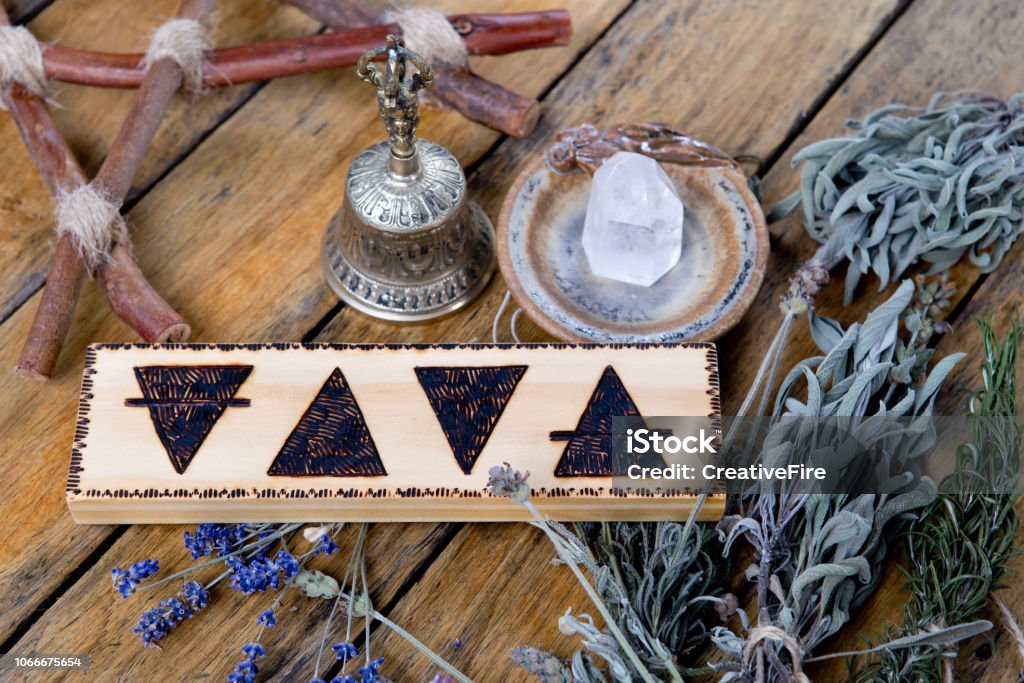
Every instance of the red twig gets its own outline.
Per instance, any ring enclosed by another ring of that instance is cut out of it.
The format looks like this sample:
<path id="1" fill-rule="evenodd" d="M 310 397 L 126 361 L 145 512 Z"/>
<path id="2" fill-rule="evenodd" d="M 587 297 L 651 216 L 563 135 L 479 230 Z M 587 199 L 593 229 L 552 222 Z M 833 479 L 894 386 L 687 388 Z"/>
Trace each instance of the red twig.
<path id="1" fill-rule="evenodd" d="M 469 119 L 515 137 L 525 137 L 533 131 L 539 118 L 540 106 L 537 100 L 516 94 L 457 65 L 436 61 L 433 65 L 436 78 L 430 96 Z M 468 15 L 448 17 L 454 28 L 469 42 L 466 37 L 486 32 L 490 40 L 499 45 L 506 41 L 519 49 L 568 44 L 572 33 L 572 23 L 568 12 L 562 9 L 522 16 L 522 21 L 511 19 L 517 15 Z M 347 27 L 372 24 L 380 20 L 376 13 L 357 0 L 287 0 L 292 4 L 339 33 Z M 496 50 L 488 54 L 503 53 Z"/>
<path id="2" fill-rule="evenodd" d="M 149 66 L 134 102 L 94 182 L 97 189 L 104 196 L 119 203 L 125 198 L 161 123 L 169 103 L 183 83 L 182 70 L 171 58 L 164 58 Z M 98 267 L 98 276 L 113 312 L 137 332 L 146 342 L 185 341 L 190 333 L 190 327 L 150 285 L 135 262 L 129 245 L 119 244 L 113 248 L 109 259 Z M 212 10 L 212 0 L 183 0 L 179 16 L 207 24 Z"/>
<path id="3" fill-rule="evenodd" d="M 42 381 L 51 375 L 68 330 L 86 270 L 73 237 L 64 234 L 57 242 L 40 305 L 17 367 L 18 373 Z M 95 180 L 96 188 L 111 201 L 122 202 L 158 128 L 166 106 L 181 81 L 180 71 L 174 62 L 162 59 L 150 69 L 139 95 Z M 150 286 L 130 255 L 129 245 L 115 245 L 108 261 L 98 271 L 111 309 L 148 341 L 184 340 L 190 332 L 188 325 Z M 85 184 L 85 176 L 43 101 L 15 83 L 11 88 L 6 102 L 37 167 L 55 198 Z M 211 0 L 185 0 L 182 7 L 183 17 L 209 17 Z M 9 25 L 9 18 L 0 6 L 0 25 Z"/>
<path id="4" fill-rule="evenodd" d="M 36 314 L 16 370 L 19 374 L 39 380 L 46 380 L 51 374 L 70 325 L 78 295 L 85 276 L 85 269 L 73 238 L 67 234 L 57 240 L 46 283 Z M 85 176 L 74 155 L 61 134 L 44 101 L 15 82 L 3 98 L 35 164 L 54 197 L 85 183 Z M 0 4 L 0 26 L 10 25 L 7 13 Z"/>
<path id="5" fill-rule="evenodd" d="M 383 43 L 387 34 L 400 32 L 396 24 L 381 24 L 297 38 L 216 49 L 209 53 L 204 71 L 204 86 L 215 88 L 302 74 L 354 65 L 364 52 Z M 559 10 L 502 15 L 452 15 L 449 20 L 461 30 L 468 52 L 475 55 L 501 55 L 529 49 L 567 44 L 571 34 L 571 21 L 567 12 Z M 117 88 L 140 87 L 146 73 L 141 64 L 144 55 L 136 53 L 120 54 L 81 50 L 53 44 L 43 44 L 43 53 L 47 77 L 53 80 L 84 85 Z"/>

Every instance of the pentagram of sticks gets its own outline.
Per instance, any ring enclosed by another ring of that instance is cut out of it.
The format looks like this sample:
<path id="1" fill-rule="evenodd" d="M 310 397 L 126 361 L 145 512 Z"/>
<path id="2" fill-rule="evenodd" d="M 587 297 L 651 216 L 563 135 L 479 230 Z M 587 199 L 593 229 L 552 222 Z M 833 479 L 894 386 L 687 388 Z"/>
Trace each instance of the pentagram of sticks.
<path id="1" fill-rule="evenodd" d="M 88 184 L 118 206 L 123 202 L 171 100 L 183 83 L 182 69 L 174 59 L 163 58 L 144 66 L 143 55 L 101 53 L 45 44 L 41 48 L 47 79 L 107 88 L 139 88 L 135 100 L 96 177 L 90 184 L 53 118 L 45 101 L 18 81 L 1 93 L 33 160 L 54 198 L 61 198 Z M 335 32 L 212 50 L 205 54 L 202 87 L 218 88 L 354 65 L 363 52 L 382 43 L 389 33 L 401 34 L 401 25 L 383 23 L 375 13 L 354 0 L 287 0 Z M 42 298 L 17 368 L 20 374 L 45 381 L 53 372 L 88 268 L 74 236 L 64 232 L 56 242 Z M 153 289 L 132 257 L 130 244 L 122 236 L 94 271 L 113 312 L 148 342 L 186 342 L 191 330 L 189 324 Z M 531 133 L 539 115 L 538 101 L 511 92 L 476 75 L 464 66 L 435 62 L 437 100 L 470 119 L 519 138 Z M 467 54 L 500 55 L 527 49 L 568 44 L 572 21 L 564 10 L 516 14 L 455 14 L 446 18 L 463 41 Z M 214 0 L 183 0 L 177 16 L 208 25 Z M 6 10 L 0 5 L 0 26 L 11 26 Z"/>

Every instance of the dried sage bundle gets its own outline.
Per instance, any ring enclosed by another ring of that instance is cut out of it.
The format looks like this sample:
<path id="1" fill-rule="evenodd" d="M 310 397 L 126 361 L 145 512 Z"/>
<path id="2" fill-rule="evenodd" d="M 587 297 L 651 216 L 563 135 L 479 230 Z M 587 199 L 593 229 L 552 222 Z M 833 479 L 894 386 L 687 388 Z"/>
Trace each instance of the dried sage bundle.
<path id="1" fill-rule="evenodd" d="M 712 638 L 727 660 L 714 666 L 725 673 L 723 679 L 764 682 L 808 680 L 802 668 L 822 642 L 849 622 L 851 612 L 875 590 L 889 541 L 901 525 L 936 498 L 936 485 L 926 477 L 906 477 L 925 447 L 912 419 L 930 416 L 937 391 L 963 354 L 948 355 L 928 370 L 931 351 L 921 340 L 920 329 L 931 307 L 919 301 L 928 288 L 922 282 L 916 290 L 912 281 L 905 281 L 892 297 L 869 314 L 864 322 L 844 329 L 837 322 L 811 314 L 812 335 L 824 354 L 798 362 L 783 380 L 776 399 L 764 456 L 781 465 L 792 453 L 832 448 L 830 429 L 810 429 L 804 439 L 784 432 L 808 426 L 793 417 L 807 418 L 815 426 L 835 417 L 861 423 L 898 445 L 891 452 L 899 456 L 873 465 L 883 476 L 881 493 L 820 495 L 791 491 L 785 483 L 740 498 L 739 513 L 724 517 L 719 527 L 726 555 L 741 538 L 751 546 L 754 556 L 745 576 L 756 585 L 757 611 L 753 618 L 740 611 L 743 628 L 738 634 L 722 626 L 714 629 Z M 768 452 L 774 443 L 789 445 L 790 453 Z M 901 340 L 900 328 L 910 330 L 908 341 Z M 851 471 L 862 463 L 853 460 L 845 466 Z"/>
<path id="2" fill-rule="evenodd" d="M 930 263 L 930 273 L 945 271 L 966 255 L 985 272 L 993 271 L 1024 228 L 1021 209 L 1024 202 L 1024 95 L 1018 94 L 1006 101 L 974 92 L 950 94 L 937 93 L 925 108 L 894 105 L 879 109 L 861 120 L 848 122 L 851 135 L 810 144 L 794 157 L 793 164 L 804 163 L 799 189 L 769 212 L 769 220 L 778 219 L 802 207 L 807 232 L 822 245 L 813 260 L 829 271 L 844 259 L 849 261 L 844 298 L 848 304 L 862 275 L 872 272 L 879 278 L 881 290 L 920 259 Z"/>

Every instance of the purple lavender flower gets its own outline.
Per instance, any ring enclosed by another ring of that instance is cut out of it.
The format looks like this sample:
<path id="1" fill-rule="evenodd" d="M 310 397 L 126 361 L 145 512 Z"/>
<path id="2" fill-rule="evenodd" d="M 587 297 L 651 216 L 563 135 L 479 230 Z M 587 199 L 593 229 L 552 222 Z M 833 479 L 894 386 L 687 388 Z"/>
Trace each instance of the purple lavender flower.
<path id="1" fill-rule="evenodd" d="M 277 622 L 275 613 L 272 609 L 268 609 L 263 611 L 258 618 L 257 623 L 264 625 L 268 628 L 274 628 Z"/>
<path id="2" fill-rule="evenodd" d="M 298 560 L 293 556 L 284 550 L 278 552 L 274 560 L 274 565 L 283 572 L 285 580 L 291 579 L 298 574 L 300 568 Z"/>
<path id="3" fill-rule="evenodd" d="M 192 617 L 197 612 L 208 604 L 208 592 L 198 583 L 192 580 L 183 585 L 177 596 L 159 602 L 157 606 L 148 610 L 142 614 L 139 621 L 131 631 L 139 634 L 144 646 L 150 646 L 159 647 L 157 642 L 184 620 Z"/>
<path id="4" fill-rule="evenodd" d="M 370 662 L 365 666 L 359 669 L 357 673 L 360 677 L 360 683 L 384 683 L 384 679 L 380 678 L 379 670 L 384 661 L 383 656 Z"/>
<path id="5" fill-rule="evenodd" d="M 224 525 L 207 523 L 198 525 L 194 535 L 186 531 L 184 535 L 184 543 L 194 559 L 215 554 L 223 556 L 230 552 L 248 536 L 250 530 L 248 524 Z"/>
<path id="6" fill-rule="evenodd" d="M 314 554 L 332 555 L 339 550 L 339 547 L 329 534 L 324 534 L 319 537 L 317 545 L 313 551 Z"/>
<path id="7" fill-rule="evenodd" d="M 169 618 L 179 623 L 185 619 L 192 617 L 192 612 L 186 604 L 180 599 L 175 596 L 161 603 L 164 607 Z"/>
<path id="8" fill-rule="evenodd" d="M 265 591 L 269 589 L 277 590 L 283 587 L 284 583 L 299 573 L 299 563 L 293 556 L 284 551 L 279 551 L 273 560 L 263 556 L 254 557 L 248 564 L 234 556 L 226 558 L 225 562 L 231 571 L 229 582 L 232 588 L 246 594 Z"/>
<path id="9" fill-rule="evenodd" d="M 265 657 L 265 651 L 262 645 L 258 643 L 248 643 L 241 649 L 246 658 L 238 663 L 233 672 L 228 675 L 227 679 L 228 683 L 254 683 L 256 676 L 259 671 L 257 663 L 259 659 Z"/>
<path id="10" fill-rule="evenodd" d="M 128 570 L 117 568 L 112 569 L 111 573 L 114 588 L 125 598 L 134 593 L 137 585 L 140 581 L 158 572 L 159 568 L 158 561 L 151 559 L 145 559 L 131 565 Z"/>
<path id="11" fill-rule="evenodd" d="M 249 643 L 242 647 L 242 651 L 249 659 L 255 661 L 258 659 L 265 657 L 265 650 L 261 644 L 253 642 L 255 643 Z"/>
<path id="12" fill-rule="evenodd" d="M 192 616 L 192 612 L 179 598 L 172 598 L 161 602 L 155 607 L 143 613 L 138 623 L 130 632 L 139 634 L 144 646 L 148 647 L 152 646 L 159 647 L 158 642 L 179 624 L 183 620 Z"/>
<path id="13" fill-rule="evenodd" d="M 358 656 L 359 652 L 357 648 L 350 642 L 341 642 L 332 646 L 332 650 L 335 652 L 337 659 L 352 659 Z"/>
<path id="14" fill-rule="evenodd" d="M 198 611 L 205 607 L 208 603 L 208 593 L 201 584 L 195 581 L 189 581 L 184 584 L 180 593 L 185 599 L 193 611 Z"/>
<path id="15" fill-rule="evenodd" d="M 158 642 L 178 624 L 167 617 L 166 611 L 161 607 L 155 607 L 143 613 L 138 623 L 130 632 L 139 633 L 144 646 L 148 647 L 153 646 L 158 648 Z"/>
<path id="16" fill-rule="evenodd" d="M 345 674 L 331 679 L 330 683 L 359 683 L 359 680 L 353 676 L 349 674 Z"/>

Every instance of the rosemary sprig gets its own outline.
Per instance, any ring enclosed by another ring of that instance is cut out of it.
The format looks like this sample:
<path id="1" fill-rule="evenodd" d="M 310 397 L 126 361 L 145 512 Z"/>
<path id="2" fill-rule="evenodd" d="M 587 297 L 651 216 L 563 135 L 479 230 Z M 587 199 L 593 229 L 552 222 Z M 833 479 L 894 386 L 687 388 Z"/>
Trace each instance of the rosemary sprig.
<path id="1" fill-rule="evenodd" d="M 910 566 L 903 569 L 910 598 L 904 611 L 902 626 L 883 635 L 886 640 L 903 634 L 933 630 L 968 621 L 982 613 L 994 592 L 1004 586 L 1009 558 L 1019 550 L 1013 541 L 1020 521 L 1015 505 L 1020 495 L 1021 451 L 1021 431 L 1016 422 L 1016 392 L 1015 379 L 1017 351 L 1024 336 L 1024 327 L 1019 320 L 1001 341 L 987 321 L 977 320 L 983 339 L 984 360 L 981 371 L 983 389 L 970 400 L 974 431 L 972 442 L 959 449 L 956 470 L 942 483 L 941 494 L 905 534 Z M 917 647 L 880 651 L 855 672 L 856 680 L 886 682 L 951 680 L 951 667 L 957 650 L 947 645 L 943 647 Z"/>

